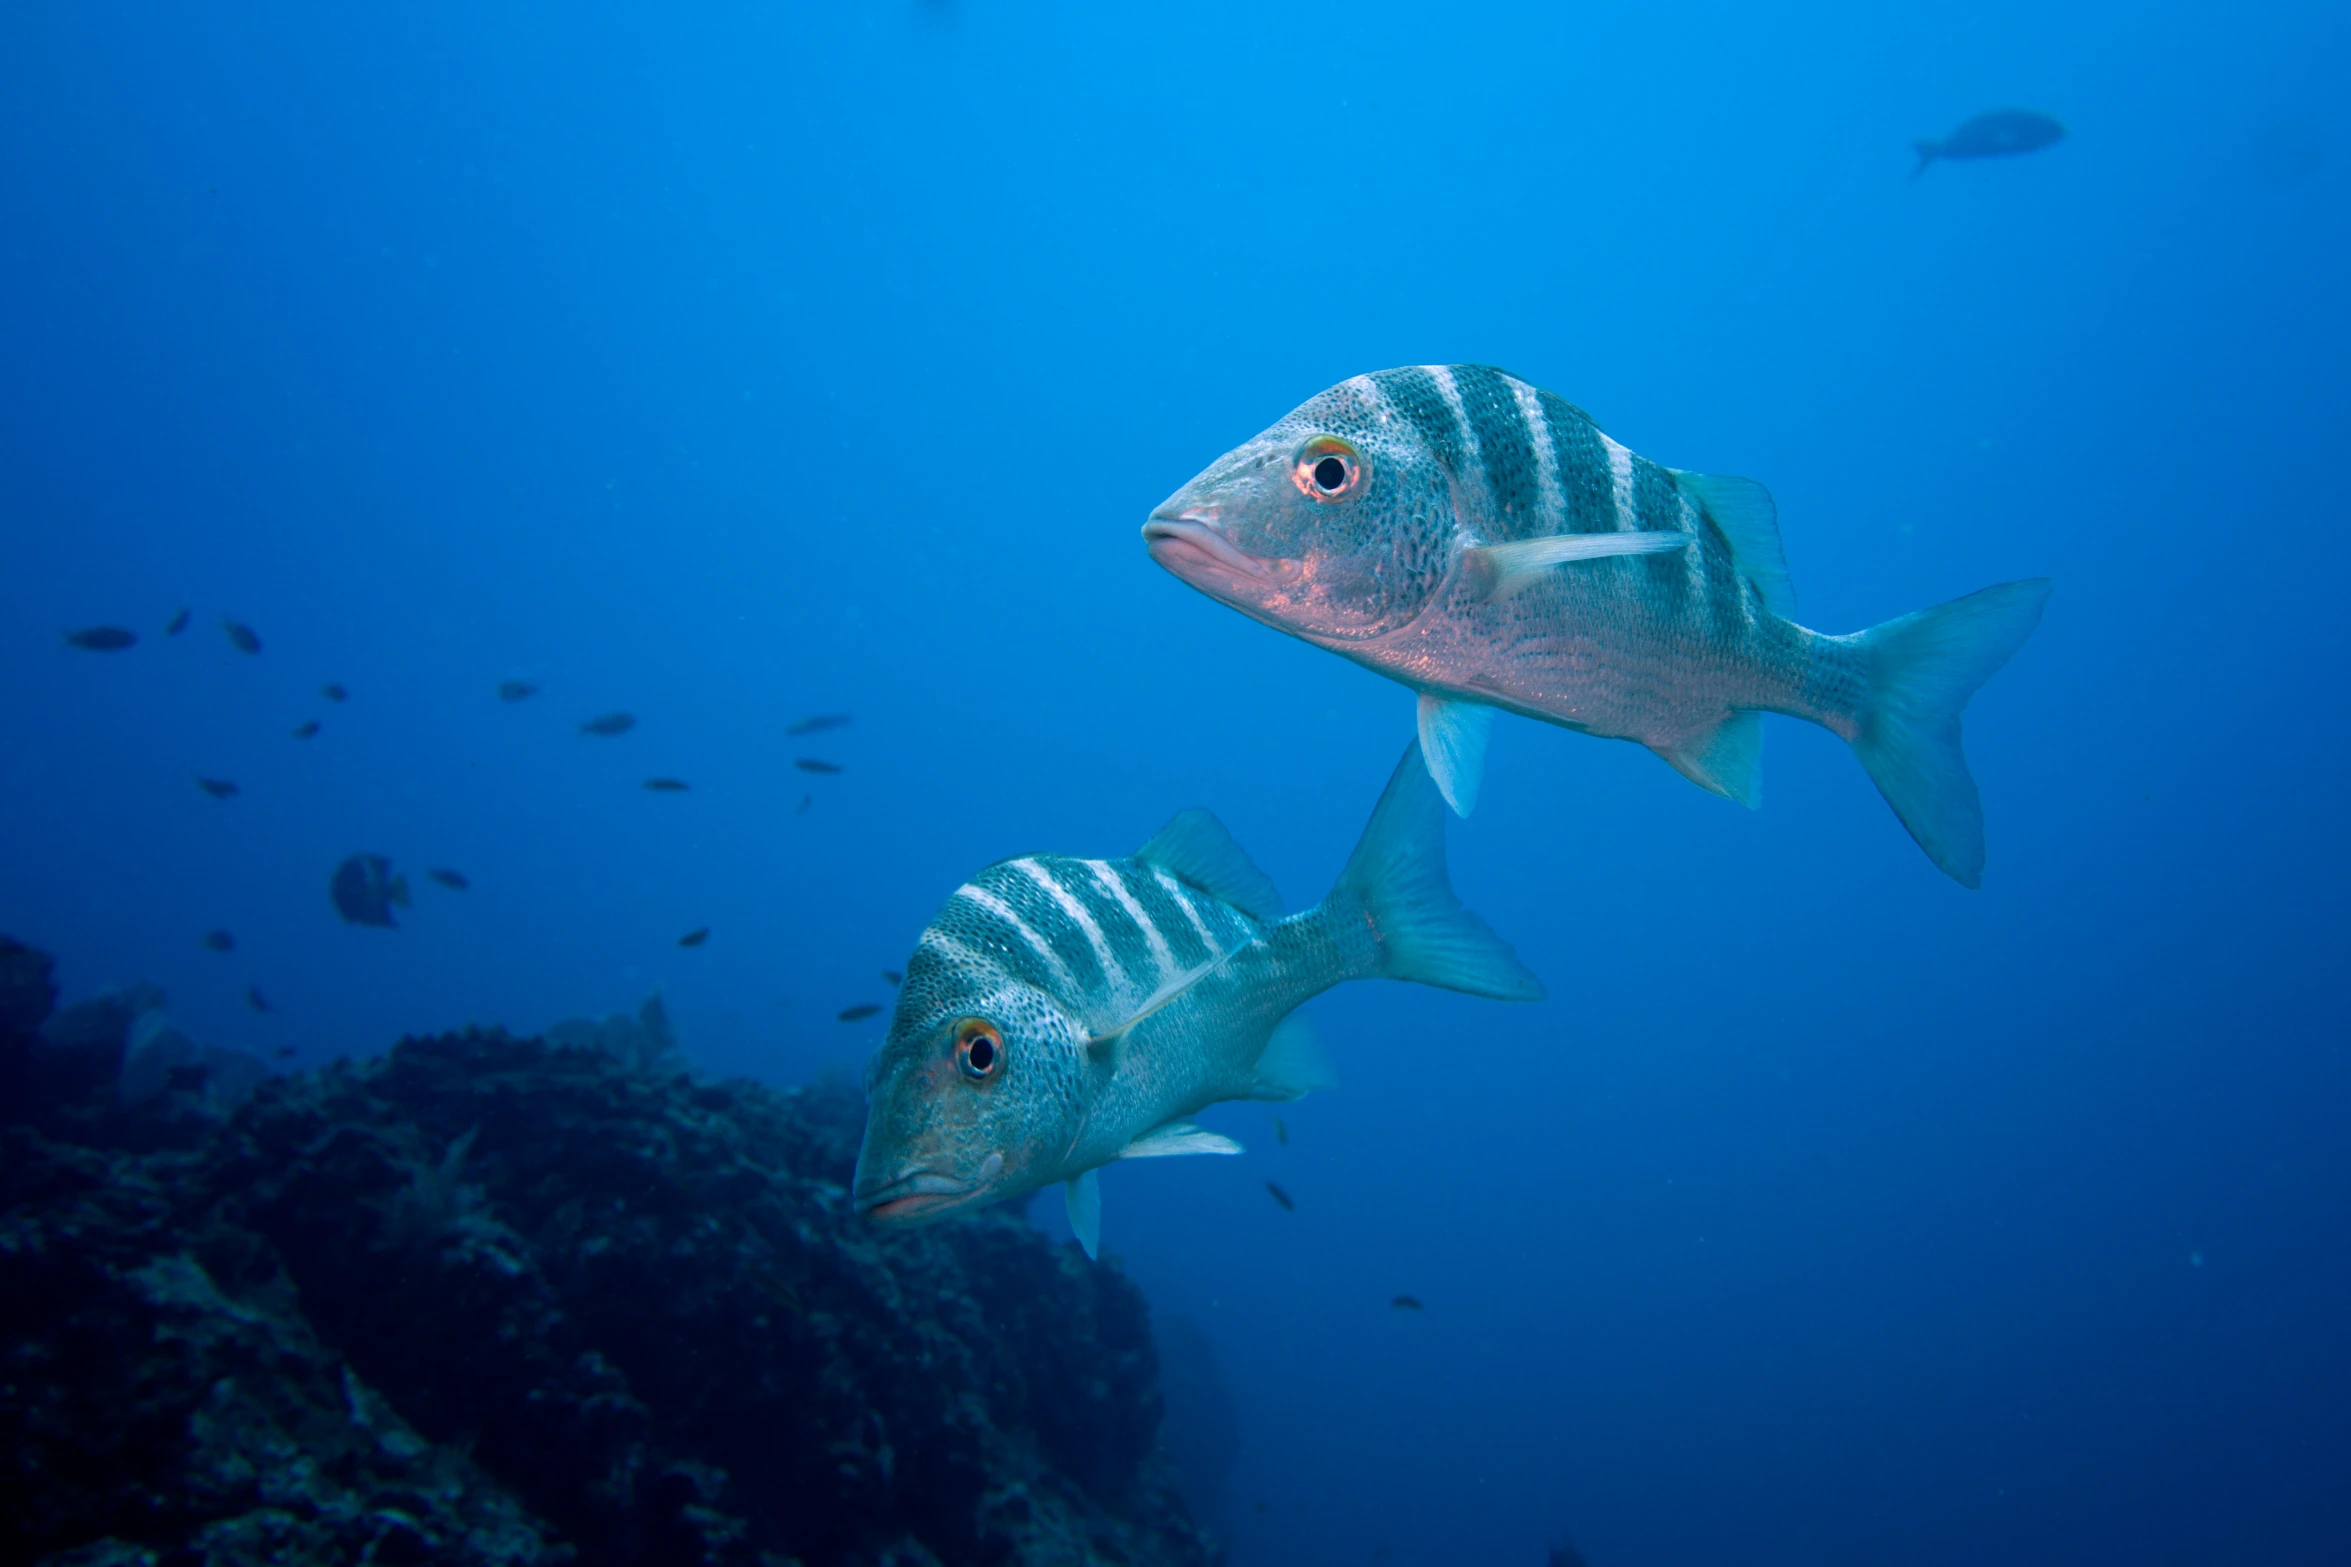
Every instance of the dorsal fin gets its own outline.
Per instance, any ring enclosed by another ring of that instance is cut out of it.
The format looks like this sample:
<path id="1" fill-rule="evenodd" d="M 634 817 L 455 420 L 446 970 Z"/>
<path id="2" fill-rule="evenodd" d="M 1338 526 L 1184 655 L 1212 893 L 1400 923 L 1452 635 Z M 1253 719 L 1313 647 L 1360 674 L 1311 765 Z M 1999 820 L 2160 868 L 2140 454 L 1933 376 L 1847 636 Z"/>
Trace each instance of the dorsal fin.
<path id="1" fill-rule="evenodd" d="M 1233 906 L 1263 923 L 1280 918 L 1283 902 L 1272 881 L 1253 862 L 1213 814 L 1199 807 L 1179 812 L 1137 851 L 1137 858 L 1159 868 Z"/>
<path id="2" fill-rule="evenodd" d="M 1755 586 L 1766 610 L 1783 617 L 1792 617 L 1796 608 L 1795 594 L 1777 524 L 1775 503 L 1766 486 L 1749 479 L 1673 470 L 1675 479 L 1698 498 L 1729 544 L 1738 570 Z"/>

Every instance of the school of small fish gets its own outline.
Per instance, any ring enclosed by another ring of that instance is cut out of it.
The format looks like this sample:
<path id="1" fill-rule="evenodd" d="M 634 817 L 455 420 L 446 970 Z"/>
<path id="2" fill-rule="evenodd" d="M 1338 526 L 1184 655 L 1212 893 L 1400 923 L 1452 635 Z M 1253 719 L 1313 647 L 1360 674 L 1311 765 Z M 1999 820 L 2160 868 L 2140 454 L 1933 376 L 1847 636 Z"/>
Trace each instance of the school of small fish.
<path id="1" fill-rule="evenodd" d="M 340 860 L 328 878 L 328 899 L 345 924 L 396 930 L 399 923 L 394 911 L 412 906 L 408 881 L 385 855 L 361 852 Z M 125 627 L 101 624 L 60 633 L 64 646 L 84 652 L 118 654 L 138 646 L 138 633 Z M 578 722 L 582 736 L 614 739 L 637 728 L 635 714 L 615 709 Z M 220 622 L 224 637 L 236 652 L 253 658 L 263 655 L 263 638 L 250 624 L 223 615 Z M 846 728 L 854 721 L 848 712 L 828 712 L 792 720 L 784 730 L 794 736 Z M 521 703 L 539 694 L 541 687 L 534 681 L 510 677 L 495 684 L 495 695 L 506 704 Z M 200 774 L 194 779 L 200 791 L 215 800 L 228 800 L 244 792 L 232 778 Z M 442 866 L 425 869 L 425 879 L 452 892 L 469 891 L 472 882 L 457 869 Z M 657 774 L 643 780 L 642 789 L 657 794 L 686 794 L 693 788 L 685 778 Z M 215 927 L 198 938 L 206 949 L 226 956 L 239 950 L 233 933 Z M 178 638 L 190 625 L 194 611 L 183 606 L 169 616 L 162 627 L 165 638 Z M 316 739 L 326 728 L 320 719 L 304 718 L 289 728 L 290 737 L 301 742 Z M 321 699 L 339 705 L 351 700 L 348 686 L 331 680 L 316 688 Z M 247 986 L 242 995 L 250 1011 L 267 1014 L 276 1010 L 257 986 Z M 795 764 L 801 771 L 836 774 L 843 770 L 837 763 L 804 757 Z M 701 926 L 676 939 L 676 946 L 688 949 L 704 946 L 712 932 Z M 843 1009 L 842 1019 L 851 1022 L 879 1013 L 880 1005 L 865 1003 Z M 805 814 L 815 802 L 812 794 L 802 793 L 793 815 Z M 281 1060 L 296 1053 L 289 1046 L 275 1052 Z"/>

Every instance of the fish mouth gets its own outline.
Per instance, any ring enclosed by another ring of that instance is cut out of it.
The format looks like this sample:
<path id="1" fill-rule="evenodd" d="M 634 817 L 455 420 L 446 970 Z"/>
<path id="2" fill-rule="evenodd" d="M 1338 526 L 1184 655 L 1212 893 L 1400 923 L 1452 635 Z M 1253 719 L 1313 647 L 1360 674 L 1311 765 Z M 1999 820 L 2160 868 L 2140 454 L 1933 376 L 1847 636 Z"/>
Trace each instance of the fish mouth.
<path id="1" fill-rule="evenodd" d="M 1141 530 L 1152 559 L 1175 574 L 1186 579 L 1204 567 L 1211 573 L 1262 579 L 1268 575 L 1269 563 L 1244 551 L 1210 523 L 1194 515 L 1153 514 Z"/>
<path id="2" fill-rule="evenodd" d="M 881 1223 L 912 1222 L 957 1206 L 980 1192 L 982 1183 L 958 1179 L 931 1171 L 918 1170 L 895 1180 L 861 1189 L 854 1198 L 857 1209 L 867 1217 Z"/>

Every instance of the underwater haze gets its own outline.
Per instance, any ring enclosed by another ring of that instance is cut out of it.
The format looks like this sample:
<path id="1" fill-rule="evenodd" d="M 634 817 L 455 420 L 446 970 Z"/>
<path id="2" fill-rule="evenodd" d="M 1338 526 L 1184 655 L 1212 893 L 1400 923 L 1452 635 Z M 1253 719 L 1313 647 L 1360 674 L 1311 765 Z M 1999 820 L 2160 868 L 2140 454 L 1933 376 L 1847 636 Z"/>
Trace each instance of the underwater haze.
<path id="1" fill-rule="evenodd" d="M 55 955 L 67 999 L 153 980 L 182 1033 L 295 1071 L 473 1021 L 526 1033 L 662 996 L 695 1071 L 788 1084 L 861 1070 L 925 922 L 978 868 L 1019 853 L 1128 856 L 1181 807 L 1211 809 L 1299 909 L 1328 891 L 1415 725 L 1411 692 L 1212 602 L 1151 561 L 1143 520 L 1198 472 L 1334 382 L 1396 365 L 1492 364 L 1570 401 L 1646 459 L 1770 486 L 1804 625 L 1842 634 L 2012 578 L 2055 579 L 2041 626 L 1966 712 L 1990 853 L 1979 892 L 1937 871 L 1833 734 L 1768 718 L 1758 812 L 1702 792 L 1641 749 L 1503 716 L 1474 815 L 1448 824 L 1452 883 L 1548 988 L 1536 1006 L 1367 982 L 1308 1004 L 1341 1086 L 1199 1117 L 1248 1152 L 1104 1169 L 1101 1249 L 1229 1389 L 1239 1440 L 1221 1499 L 1194 1499 L 1236 1563 L 1542 1563 L 1555 1546 L 1615 1564 L 2322 1563 L 2351 1559 L 2351 1026 L 2344 995 L 2351 384 L 2351 11 L 2328 5 L 1089 6 L 962 0 L 652 6 L 13 6 L 0 19 L 0 806 L 0 930 Z M 2062 121 L 2055 146 L 1924 164 L 1914 144 L 2009 107 Z M 328 895 L 348 856 L 381 855 L 408 898 L 356 923 Z"/>

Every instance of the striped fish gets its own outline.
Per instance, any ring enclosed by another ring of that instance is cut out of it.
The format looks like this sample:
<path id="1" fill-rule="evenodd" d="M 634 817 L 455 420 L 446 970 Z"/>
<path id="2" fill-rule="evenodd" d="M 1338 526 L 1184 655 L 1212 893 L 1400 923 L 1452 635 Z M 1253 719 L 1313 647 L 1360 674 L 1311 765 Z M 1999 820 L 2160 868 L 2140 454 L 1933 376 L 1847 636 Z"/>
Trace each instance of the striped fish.
<path id="1" fill-rule="evenodd" d="M 992 865 L 957 890 L 924 931 L 908 964 L 887 1040 L 868 1067 L 869 1114 L 853 1189 L 858 1208 L 883 1223 L 920 1221 L 1064 1182 L 1072 1228 L 1091 1257 L 1099 1248 L 1099 1167 L 1120 1158 L 1241 1153 L 1240 1145 L 1187 1119 L 1219 1100 L 1290 1100 L 1336 1081 L 1297 1006 L 1343 980 L 1398 978 L 1510 1001 L 1540 999 L 1541 986 L 1497 936 L 1453 896 L 1444 868 L 1444 805 L 1415 745 L 1406 751 L 1334 890 L 1317 908 L 1284 917 L 1273 885 L 1207 811 L 1183 811 L 1130 858 L 1104 860 L 1033 854 Z"/>
<path id="2" fill-rule="evenodd" d="M 1759 483 L 1671 470 L 1630 452 L 1562 398 L 1486 366 L 1431 366 L 1361 375 L 1326 391 L 1203 472 L 1152 514 L 1143 531 L 1153 558 L 1195 588 L 1271 626 L 1347 656 L 1417 691 L 1421 742 L 1445 798 L 1464 815 L 1474 806 L 1491 714 L 1496 708 L 1649 747 L 1695 783 L 1753 807 L 1757 802 L 1762 711 L 1807 718 L 1847 739 L 1905 827 L 1939 867 L 1966 886 L 1979 886 L 1984 858 L 1981 806 L 1960 745 L 1963 706 L 2037 626 L 2050 586 L 2046 579 L 2011 582 L 1847 636 L 1824 635 L 1799 626 L 1772 499 Z"/>

